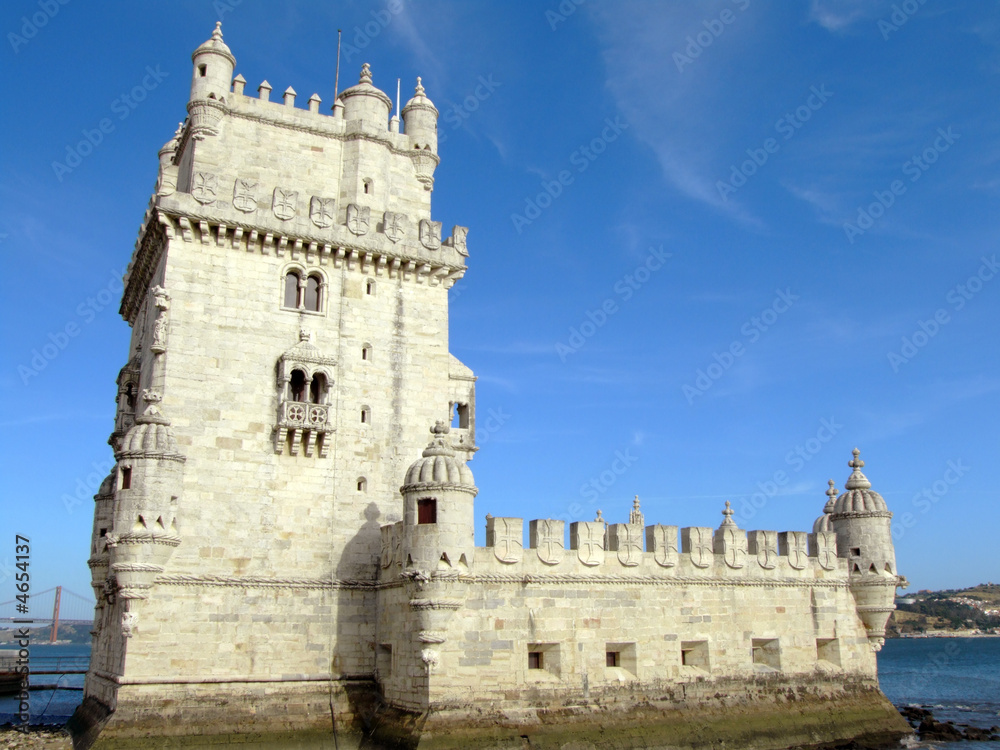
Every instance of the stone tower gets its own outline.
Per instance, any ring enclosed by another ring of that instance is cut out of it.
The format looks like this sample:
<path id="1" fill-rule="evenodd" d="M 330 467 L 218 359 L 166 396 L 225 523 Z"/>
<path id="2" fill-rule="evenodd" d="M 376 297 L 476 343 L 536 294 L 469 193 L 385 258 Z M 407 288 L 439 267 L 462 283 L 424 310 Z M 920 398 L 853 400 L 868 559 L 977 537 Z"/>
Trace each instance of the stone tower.
<path id="1" fill-rule="evenodd" d="M 437 140 L 437 111 L 420 83 L 403 109 L 404 133 L 365 63 L 358 84 L 341 92 L 328 115 L 315 93 L 302 109 L 291 86 L 273 103 L 266 80 L 250 98 L 219 26 L 195 51 L 186 120 L 159 153 L 159 175 L 128 270 L 120 312 L 133 331 L 119 380 L 115 428 L 110 440 L 119 463 L 98 496 L 90 564 L 99 601 L 95 620 L 93 662 L 79 719 L 91 734 L 113 711 L 102 738 L 143 730 L 153 706 L 194 694 L 238 697 L 251 685 L 282 684 L 254 699 L 251 714 L 294 699 L 301 715 L 329 716 L 331 684 L 336 711 L 353 675 L 370 675 L 375 668 L 373 585 L 377 575 L 381 524 L 402 519 L 401 478 L 426 444 L 427 429 L 439 421 L 453 425 L 445 449 L 462 466 L 475 452 L 475 376 L 448 351 L 448 289 L 466 272 L 466 228 L 456 226 L 446 237 L 431 212 Z M 471 496 L 468 540 L 441 539 L 447 554 L 471 560 Z M 439 513 L 451 514 L 444 497 Z"/>

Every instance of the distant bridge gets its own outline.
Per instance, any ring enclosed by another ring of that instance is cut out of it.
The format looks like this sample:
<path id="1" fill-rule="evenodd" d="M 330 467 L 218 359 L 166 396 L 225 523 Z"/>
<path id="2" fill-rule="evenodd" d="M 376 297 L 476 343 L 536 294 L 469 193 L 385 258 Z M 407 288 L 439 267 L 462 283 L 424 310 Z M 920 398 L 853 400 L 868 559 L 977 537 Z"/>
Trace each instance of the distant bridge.
<path id="1" fill-rule="evenodd" d="M 92 624 L 95 604 L 93 598 L 79 595 L 61 586 L 56 586 L 41 592 L 30 594 L 27 606 L 15 599 L 5 602 L 0 602 L 0 627 L 9 626 L 28 627 L 51 626 L 49 642 L 55 642 L 58 638 L 58 629 L 61 624 L 68 624 L 78 626 L 88 626 Z"/>

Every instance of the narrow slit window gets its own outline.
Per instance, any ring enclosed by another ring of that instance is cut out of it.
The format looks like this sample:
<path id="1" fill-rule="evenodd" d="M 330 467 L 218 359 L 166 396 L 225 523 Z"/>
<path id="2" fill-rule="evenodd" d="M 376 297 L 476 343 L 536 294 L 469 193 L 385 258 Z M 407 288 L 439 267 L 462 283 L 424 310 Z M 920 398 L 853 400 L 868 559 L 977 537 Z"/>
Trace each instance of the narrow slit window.
<path id="1" fill-rule="evenodd" d="M 366 280 L 366 295 L 374 295 L 375 289 L 375 282 L 372 280 Z"/>
<path id="2" fill-rule="evenodd" d="M 307 278 L 305 293 L 305 308 L 310 311 L 319 312 L 321 303 L 320 294 L 320 279 L 316 276 L 312 275 Z"/>
<path id="3" fill-rule="evenodd" d="M 367 488 L 367 480 L 363 477 L 359 477 L 356 484 L 358 492 L 366 492 Z"/>
<path id="4" fill-rule="evenodd" d="M 198 66 L 198 69 L 200 77 L 206 77 L 207 75 L 207 65 L 203 64 Z"/>
<path id="5" fill-rule="evenodd" d="M 121 489 L 131 489 L 132 469 L 129 467 L 124 467 L 122 470 L 122 484 Z"/>
<path id="6" fill-rule="evenodd" d="M 284 295 L 283 306 L 287 308 L 298 308 L 299 278 L 297 274 L 291 272 L 286 275 L 285 280 Z"/>

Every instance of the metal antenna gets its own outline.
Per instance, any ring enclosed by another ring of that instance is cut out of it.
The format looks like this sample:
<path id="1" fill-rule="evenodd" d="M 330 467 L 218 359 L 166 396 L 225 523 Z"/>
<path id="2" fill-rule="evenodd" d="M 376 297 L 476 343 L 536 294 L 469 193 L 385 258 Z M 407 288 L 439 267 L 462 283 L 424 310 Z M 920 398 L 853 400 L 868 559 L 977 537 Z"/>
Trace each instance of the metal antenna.
<path id="1" fill-rule="evenodd" d="M 338 29 L 338 45 L 336 69 L 335 80 L 335 88 L 334 105 L 339 93 L 339 74 L 341 50 L 341 37 L 342 33 L 341 29 Z"/>
<path id="2" fill-rule="evenodd" d="M 400 113 L 400 78 L 397 78 L 397 97 L 396 101 L 397 109 L 396 116 L 398 120 Z"/>

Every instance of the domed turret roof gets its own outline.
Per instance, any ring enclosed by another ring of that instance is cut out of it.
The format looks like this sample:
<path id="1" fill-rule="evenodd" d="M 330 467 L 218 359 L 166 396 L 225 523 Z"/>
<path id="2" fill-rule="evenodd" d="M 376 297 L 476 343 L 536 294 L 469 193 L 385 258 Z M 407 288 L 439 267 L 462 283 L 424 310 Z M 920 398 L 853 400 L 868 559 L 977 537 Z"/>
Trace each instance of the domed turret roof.
<path id="1" fill-rule="evenodd" d="M 846 491 L 835 501 L 832 515 L 870 513 L 881 513 L 888 514 L 888 507 L 880 494 L 871 490 L 871 483 L 860 470 L 866 464 L 859 459 L 860 452 L 856 447 L 853 452 L 854 459 L 847 464 L 854 470 L 845 484 Z"/>
<path id="2" fill-rule="evenodd" d="M 116 474 L 113 470 L 102 482 L 96 495 L 94 500 L 98 500 L 110 498 L 114 494 L 115 478 Z"/>
<path id="3" fill-rule="evenodd" d="M 813 532 L 817 533 L 821 532 L 825 533 L 833 531 L 831 517 L 834 510 L 837 494 L 834 479 L 828 480 L 828 488 L 825 494 L 829 497 L 822 512 L 825 513 L 814 522 Z"/>
<path id="4" fill-rule="evenodd" d="M 424 87 L 422 85 L 422 78 L 418 76 L 414 96 L 407 102 L 402 111 L 404 115 L 408 110 L 422 108 L 433 110 L 436 115 L 438 111 L 431 100 L 426 96 Z"/>
<path id="5" fill-rule="evenodd" d="M 221 21 L 218 21 L 210 39 L 199 46 L 192 55 L 192 60 L 204 53 L 215 53 L 223 56 L 229 59 L 231 63 L 235 66 L 236 61 L 229 47 L 224 43 L 221 30 Z"/>
<path id="6" fill-rule="evenodd" d="M 183 459 L 169 421 L 160 411 L 156 405 L 162 398 L 158 394 L 147 389 L 142 395 L 148 405 L 143 414 L 136 418 L 135 423 L 126 434 L 117 453 L 118 458 L 129 457 L 136 458 L 147 457 L 163 457 Z"/>
<path id="7" fill-rule="evenodd" d="M 364 63 L 362 67 L 361 73 L 358 84 L 343 91 L 339 94 L 338 99 L 346 99 L 355 96 L 368 96 L 377 98 L 384 103 L 387 108 L 391 110 L 392 102 L 388 95 L 372 85 L 372 77 L 370 67 L 368 63 Z"/>
<path id="8" fill-rule="evenodd" d="M 439 420 L 431 430 L 433 436 L 428 446 L 422 453 L 422 457 L 412 464 L 406 474 L 403 490 L 415 485 L 448 485 L 475 488 L 473 474 L 464 461 L 456 458 L 456 452 L 447 438 L 450 428 Z"/>

